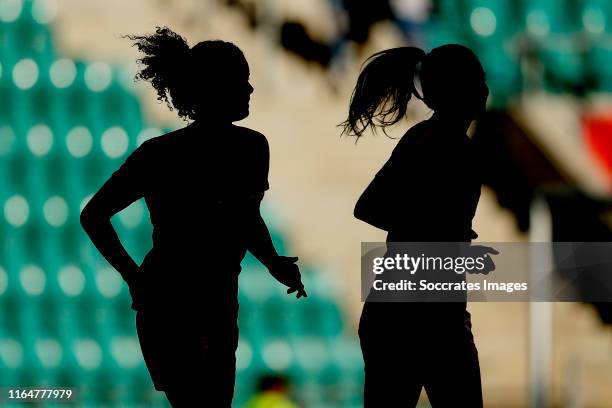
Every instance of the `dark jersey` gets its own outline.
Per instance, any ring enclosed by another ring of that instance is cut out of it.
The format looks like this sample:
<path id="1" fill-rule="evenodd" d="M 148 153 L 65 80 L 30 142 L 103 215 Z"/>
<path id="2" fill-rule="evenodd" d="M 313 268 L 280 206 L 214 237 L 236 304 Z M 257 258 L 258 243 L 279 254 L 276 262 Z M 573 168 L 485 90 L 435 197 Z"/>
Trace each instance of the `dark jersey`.
<path id="1" fill-rule="evenodd" d="M 109 180 L 127 203 L 144 197 L 149 210 L 153 229 L 153 248 L 147 255 L 141 267 L 140 276 L 147 293 L 147 299 L 158 304 L 165 296 L 174 303 L 206 301 L 213 303 L 235 301 L 240 263 L 247 250 L 248 225 L 263 191 L 268 189 L 269 150 L 266 138 L 256 131 L 236 126 L 209 128 L 193 123 L 185 128 L 147 141 L 135 150 Z"/>
<path id="2" fill-rule="evenodd" d="M 478 235 L 472 230 L 472 222 L 480 196 L 481 186 L 474 146 L 467 135 L 434 120 L 427 120 L 414 126 L 401 138 L 390 157 L 361 197 L 362 205 L 378 214 L 377 223 L 388 231 L 387 242 L 469 242 Z M 377 321 L 383 325 L 393 326 L 393 321 L 399 321 L 408 317 L 433 333 L 434 327 L 443 328 L 450 322 L 461 329 L 461 334 L 470 323 L 462 292 L 456 292 L 457 297 L 450 302 L 447 296 L 444 301 L 419 302 L 411 293 L 401 294 L 396 302 L 382 303 L 378 294 L 371 290 L 362 315 L 363 321 Z M 452 270 L 449 274 L 427 275 L 428 280 L 436 279 L 448 282 L 460 282 L 465 279 L 465 274 L 457 274 Z M 436 247 L 434 252 L 433 246 L 426 246 L 428 256 L 454 256 L 452 247 Z M 404 273 L 385 272 L 378 277 L 384 281 L 394 282 L 407 277 Z M 387 256 L 394 256 L 395 246 L 387 243 Z M 379 329 L 361 328 L 364 333 Z M 410 325 L 403 329 L 408 333 L 414 326 Z M 398 249 L 419 247 L 397 246 Z M 421 279 L 421 275 L 416 274 L 416 279 Z"/>
<path id="3" fill-rule="evenodd" d="M 379 214 L 379 224 L 389 233 L 387 240 L 391 242 L 421 242 L 466 241 L 476 237 L 471 228 L 480 193 L 481 185 L 476 166 L 476 160 L 470 140 L 467 136 L 432 120 L 427 120 L 413 127 L 401 138 L 389 159 L 378 173 L 360 200 Z"/>

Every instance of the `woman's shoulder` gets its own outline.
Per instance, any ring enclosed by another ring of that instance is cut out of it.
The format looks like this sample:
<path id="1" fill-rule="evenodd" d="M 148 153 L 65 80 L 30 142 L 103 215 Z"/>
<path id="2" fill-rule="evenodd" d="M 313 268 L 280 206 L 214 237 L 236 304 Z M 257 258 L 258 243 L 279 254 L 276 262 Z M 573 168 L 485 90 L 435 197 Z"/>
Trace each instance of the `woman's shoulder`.
<path id="1" fill-rule="evenodd" d="M 206 145 L 210 146 L 215 145 L 214 141 L 226 140 L 235 148 L 242 147 L 246 150 L 257 149 L 268 149 L 268 142 L 265 136 L 261 133 L 252 129 L 236 125 L 232 125 L 229 129 L 229 132 L 222 135 L 202 134 L 188 127 L 179 129 L 147 140 L 140 145 L 136 150 L 140 155 L 153 156 L 158 154 L 166 156 L 173 151 L 182 151 L 186 148 L 191 148 L 193 141 L 199 139 L 203 142 L 206 138 Z M 214 135 L 214 138 L 209 137 Z"/>
<path id="2" fill-rule="evenodd" d="M 233 131 L 242 136 L 254 138 L 261 141 L 262 140 L 266 140 L 266 137 L 260 132 L 250 128 L 233 124 L 232 127 Z"/>
<path id="3" fill-rule="evenodd" d="M 405 151 L 411 151 L 416 148 L 422 148 L 428 145 L 429 138 L 428 137 L 433 130 L 431 124 L 427 120 L 418 123 L 407 130 L 405 134 L 400 139 L 395 149 L 401 153 Z"/>
<path id="4" fill-rule="evenodd" d="M 246 145 L 264 148 L 268 149 L 268 141 L 265 135 L 257 131 L 250 128 L 245 127 L 236 125 L 232 125 L 233 136 L 237 137 L 242 142 Z"/>
<path id="5" fill-rule="evenodd" d="M 154 154 L 158 152 L 163 152 L 175 145 L 178 140 L 178 135 L 182 133 L 182 129 L 177 129 L 179 130 L 172 131 L 159 136 L 153 137 L 142 142 L 136 150 L 141 152 L 144 154 Z"/>
<path id="6" fill-rule="evenodd" d="M 406 138 L 411 140 L 415 143 L 420 144 L 427 142 L 430 140 L 429 136 L 436 131 L 435 127 L 431 120 L 424 120 L 411 127 L 406 133 L 405 136 Z"/>
<path id="7" fill-rule="evenodd" d="M 439 149 L 444 146 L 448 147 L 452 145 L 455 148 L 461 148 L 467 146 L 470 140 L 465 133 L 460 132 L 456 129 L 445 126 L 432 120 L 425 120 L 413 126 L 405 133 L 400 142 L 405 145 L 410 145 L 416 147 Z"/>

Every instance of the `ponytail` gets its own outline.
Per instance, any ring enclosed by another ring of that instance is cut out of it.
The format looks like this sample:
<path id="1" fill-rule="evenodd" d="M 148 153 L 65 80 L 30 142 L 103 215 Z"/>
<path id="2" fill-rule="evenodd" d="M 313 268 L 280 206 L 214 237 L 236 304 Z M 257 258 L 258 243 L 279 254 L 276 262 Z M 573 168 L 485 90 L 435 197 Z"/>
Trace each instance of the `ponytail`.
<path id="1" fill-rule="evenodd" d="M 157 99 L 167 104 L 170 110 L 176 108 L 180 117 L 188 117 L 192 114 L 189 104 L 177 103 L 182 99 L 181 94 L 185 92 L 182 82 L 184 78 L 183 72 L 178 71 L 188 68 L 189 47 L 185 39 L 167 27 L 156 27 L 155 33 L 150 35 L 130 35 L 124 36 L 132 41 L 134 46 L 145 55 L 137 60 L 142 66 L 134 79 L 149 81 L 157 92 Z"/>
<path id="2" fill-rule="evenodd" d="M 346 121 L 341 124 L 344 133 L 360 137 L 367 128 L 385 127 L 395 124 L 405 116 L 408 103 L 413 95 L 421 99 L 414 85 L 414 76 L 417 64 L 422 61 L 426 54 L 423 50 L 415 47 L 400 47 L 379 52 L 369 57 L 359 76 L 351 98 L 348 117 Z"/>

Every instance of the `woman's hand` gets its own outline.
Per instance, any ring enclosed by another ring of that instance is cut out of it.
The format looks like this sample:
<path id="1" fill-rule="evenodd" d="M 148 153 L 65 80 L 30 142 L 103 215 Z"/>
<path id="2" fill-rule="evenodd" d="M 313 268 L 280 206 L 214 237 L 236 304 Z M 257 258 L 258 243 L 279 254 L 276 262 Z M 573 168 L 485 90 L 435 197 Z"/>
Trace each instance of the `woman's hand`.
<path id="1" fill-rule="evenodd" d="M 297 265 L 298 257 L 293 257 L 277 256 L 268 267 L 270 274 L 278 281 L 289 288 L 286 293 L 290 294 L 297 291 L 297 298 L 304 297 L 308 297 L 301 279 L 301 274 Z"/>
<path id="2" fill-rule="evenodd" d="M 495 264 L 492 258 L 488 255 L 496 255 L 500 252 L 491 247 L 482 245 L 473 245 L 468 248 L 470 256 L 474 258 L 483 258 L 484 268 L 481 270 L 469 272 L 470 273 L 484 274 L 486 275 L 495 270 Z"/>

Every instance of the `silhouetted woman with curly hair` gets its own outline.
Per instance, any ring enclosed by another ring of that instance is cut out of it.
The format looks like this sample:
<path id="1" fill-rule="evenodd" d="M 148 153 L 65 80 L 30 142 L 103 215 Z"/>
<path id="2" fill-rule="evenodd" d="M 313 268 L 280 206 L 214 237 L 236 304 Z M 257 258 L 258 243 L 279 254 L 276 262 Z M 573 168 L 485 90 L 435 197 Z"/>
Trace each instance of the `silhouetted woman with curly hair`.
<path id="1" fill-rule="evenodd" d="M 152 35 L 128 36 L 143 55 L 137 78 L 150 81 L 160 99 L 183 118 L 192 121 L 186 127 L 144 142 L 126 160 L 91 199 L 81 214 L 81 223 L 97 248 L 129 285 L 135 311 L 137 331 L 145 360 L 156 389 L 164 391 L 173 406 L 231 407 L 235 376 L 235 352 L 238 340 L 237 317 L 238 308 L 237 287 L 241 261 L 248 249 L 266 266 L 274 277 L 289 287 L 288 293 L 297 292 L 297 297 L 306 296 L 295 258 L 278 256 L 260 213 L 260 203 L 268 186 L 269 149 L 266 138 L 259 132 L 232 124 L 248 116 L 250 96 L 254 89 L 249 82 L 249 67 L 241 50 L 231 43 L 218 40 L 201 42 L 192 47 L 180 36 L 167 28 L 158 28 Z M 110 222 L 111 217 L 143 196 L 149 209 L 153 230 L 153 247 L 139 267 L 126 252 Z"/>

